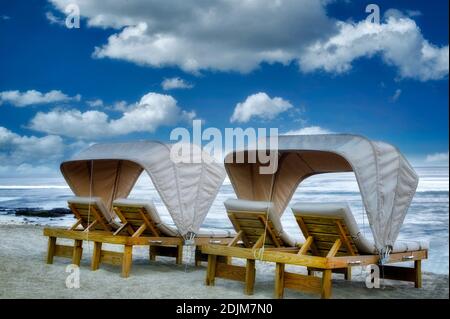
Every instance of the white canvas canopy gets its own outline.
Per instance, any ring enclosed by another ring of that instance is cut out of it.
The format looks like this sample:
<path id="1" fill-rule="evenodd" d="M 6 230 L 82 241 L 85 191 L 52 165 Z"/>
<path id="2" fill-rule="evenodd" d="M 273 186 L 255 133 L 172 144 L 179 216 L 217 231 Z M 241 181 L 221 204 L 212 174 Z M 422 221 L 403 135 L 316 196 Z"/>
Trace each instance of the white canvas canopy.
<path id="1" fill-rule="evenodd" d="M 214 200 L 225 177 L 225 171 L 222 165 L 214 161 L 207 153 L 202 151 L 196 146 L 184 144 L 184 150 L 191 150 L 188 152 L 178 153 L 180 161 L 171 161 L 171 151 L 176 144 L 167 144 L 151 141 L 143 141 L 141 142 L 101 144 L 94 144 L 71 159 L 61 164 L 61 171 L 72 191 L 78 196 L 97 196 L 102 198 L 107 208 L 111 209 L 112 203 L 116 198 L 126 198 L 129 194 L 142 172 L 146 171 L 150 177 L 157 191 L 172 217 L 180 233 L 184 235 L 190 232 L 197 233 Z"/>
<path id="2" fill-rule="evenodd" d="M 381 252 L 394 244 L 418 184 L 418 176 L 403 155 L 393 146 L 383 142 L 374 142 L 360 136 L 350 135 L 333 134 L 329 135 L 278 136 L 278 168 L 274 174 L 261 174 L 259 168 L 264 165 L 260 163 L 248 163 L 249 156 L 256 149 L 249 149 L 237 151 L 228 154 L 225 159 L 225 167 L 238 197 L 242 199 L 273 201 L 277 214 L 282 215 L 299 184 L 308 177 L 317 174 L 336 172 L 354 172 L 358 183 L 377 249 Z M 231 163 L 231 158 L 242 152 L 245 158 L 244 163 Z M 266 149 L 270 151 L 270 140 L 266 140 Z"/>

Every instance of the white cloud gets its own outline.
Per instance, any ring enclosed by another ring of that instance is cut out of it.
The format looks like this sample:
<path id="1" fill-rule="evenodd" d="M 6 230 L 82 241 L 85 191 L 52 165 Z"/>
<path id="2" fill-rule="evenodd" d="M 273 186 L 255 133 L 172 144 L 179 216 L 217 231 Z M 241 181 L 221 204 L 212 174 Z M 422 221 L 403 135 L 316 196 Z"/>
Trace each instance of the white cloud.
<path id="1" fill-rule="evenodd" d="M 12 18 L 9 16 L 5 15 L 1 15 L 1 19 L 4 20 L 9 20 Z"/>
<path id="2" fill-rule="evenodd" d="M 113 103 L 112 105 L 107 107 L 107 109 L 118 112 L 127 112 L 131 110 L 136 107 L 137 103 L 134 103 L 130 104 L 125 101 L 121 100 L 123 101 L 118 101 Z"/>
<path id="3" fill-rule="evenodd" d="M 187 82 L 179 77 L 174 77 L 172 78 L 167 78 L 162 81 L 161 85 L 164 90 L 181 89 L 188 89 L 193 88 L 193 84 Z"/>
<path id="4" fill-rule="evenodd" d="M 135 132 L 154 132 L 159 126 L 165 126 L 174 125 L 182 121 L 187 121 L 193 119 L 195 115 L 194 111 L 188 112 L 183 110 L 177 105 L 177 101 L 172 96 L 153 93 L 148 93 L 141 98 L 141 100 L 128 110 L 124 112 L 120 118 L 116 119 L 109 118 L 108 114 L 100 111 L 92 110 L 84 112 L 75 109 L 67 110 L 55 109 L 47 113 L 42 112 L 38 112 L 31 121 L 29 127 L 38 131 L 81 139 L 123 135 Z"/>
<path id="5" fill-rule="evenodd" d="M 65 21 L 61 18 L 54 15 L 51 11 L 47 11 L 45 14 L 47 19 L 50 23 L 51 24 L 56 24 L 61 26 L 65 26 Z"/>
<path id="6" fill-rule="evenodd" d="M 389 13 L 385 23 L 377 24 L 364 21 L 357 23 L 338 22 L 339 32 L 325 41 L 319 41 L 309 47 L 300 58 L 300 66 L 302 70 L 308 72 L 320 69 L 330 72 L 342 73 L 351 69 L 354 60 L 364 57 L 371 57 L 379 54 L 387 64 L 397 66 L 400 78 L 410 78 L 422 81 L 442 79 L 448 75 L 449 65 L 449 46 L 437 47 L 424 39 L 419 28 L 413 19 L 400 16 L 395 11 Z"/>
<path id="7" fill-rule="evenodd" d="M 4 127 L 0 127 L 0 163 L 5 166 L 14 165 L 20 165 L 24 163 L 32 163 L 36 164 L 43 163 L 47 163 L 51 161 L 59 159 L 63 155 L 64 149 L 64 145 L 61 137 L 53 135 L 48 135 L 43 137 L 29 136 L 22 136 L 11 131 Z"/>
<path id="8" fill-rule="evenodd" d="M 248 96 L 245 101 L 237 104 L 234 110 L 234 112 L 230 120 L 232 122 L 239 122 L 243 123 L 247 122 L 252 118 L 258 118 L 268 120 L 273 119 L 279 114 L 288 110 L 293 107 L 290 102 L 279 97 L 270 98 L 265 92 L 260 92 L 255 94 Z"/>
<path id="9" fill-rule="evenodd" d="M 313 0 L 214 0 L 207 1 L 187 0 L 183 1 L 169 0 L 163 1 L 129 0 L 126 7 L 113 0 L 77 0 L 80 10 L 90 27 L 113 28 L 117 30 L 106 41 L 95 48 L 93 56 L 99 58 L 121 59 L 141 65 L 156 67 L 176 66 L 187 72 L 197 73 L 203 70 L 210 70 L 248 72 L 258 68 L 261 63 L 300 63 L 300 69 L 306 72 L 322 70 L 341 73 L 349 70 L 356 59 L 380 55 L 387 64 L 395 66 L 399 71 L 400 77 L 427 80 L 441 79 L 448 74 L 448 46 L 439 47 L 427 41 L 412 18 L 420 15 L 418 11 L 409 10 L 404 14 L 397 10 L 388 10 L 387 21 L 380 25 L 370 25 L 364 21 L 358 23 L 339 21 L 327 15 L 327 4 L 333 1 Z M 51 0 L 57 10 L 61 11 L 74 0 Z"/>
<path id="10" fill-rule="evenodd" d="M 334 21 L 328 18 L 322 1 L 314 0 L 285 0 L 281 1 L 265 0 L 223 0 L 207 1 L 187 0 L 182 1 L 174 0 L 161 1 L 131 0 L 124 6 L 113 0 L 105 1 L 77 0 L 81 13 L 86 18 L 88 25 L 103 28 L 118 28 L 117 32 L 109 37 L 106 43 L 97 47 L 94 53 L 94 57 L 121 59 L 144 65 L 155 67 L 177 66 L 186 71 L 193 72 L 210 69 L 214 70 L 248 72 L 256 68 L 263 62 L 272 63 L 277 62 L 287 64 L 294 60 L 303 46 L 332 32 L 334 28 Z M 61 11 L 73 0 L 51 0 L 57 9 Z"/>
<path id="11" fill-rule="evenodd" d="M 137 103 L 134 103 L 130 104 L 125 101 L 117 101 L 111 104 L 105 104 L 105 102 L 101 99 L 95 99 L 86 101 L 87 105 L 93 108 L 102 108 L 105 110 L 119 112 L 123 112 L 121 113 L 127 112 L 131 110 L 136 107 Z"/>
<path id="12" fill-rule="evenodd" d="M 398 101 L 398 100 L 400 97 L 402 93 L 402 90 L 401 89 L 397 89 L 394 94 L 391 98 L 392 102 L 394 102 Z"/>
<path id="13" fill-rule="evenodd" d="M 34 90 L 30 90 L 22 92 L 15 90 L 7 91 L 0 92 L 0 104 L 5 103 L 9 103 L 15 106 L 19 107 L 23 107 L 31 105 L 55 103 L 60 102 L 77 101 L 81 101 L 81 95 L 77 95 L 73 97 L 71 97 L 58 90 L 53 90 L 46 93 L 42 93 L 38 91 Z"/>
<path id="14" fill-rule="evenodd" d="M 91 107 L 103 107 L 104 105 L 104 104 L 103 100 L 99 99 L 95 99 L 93 100 L 89 100 L 85 102 Z"/>
<path id="15" fill-rule="evenodd" d="M 425 161 L 428 163 L 444 163 L 444 162 L 448 164 L 449 160 L 449 152 L 446 153 L 444 152 L 440 153 L 436 153 L 427 155 Z"/>
<path id="16" fill-rule="evenodd" d="M 323 128 L 319 126 L 308 126 L 310 127 L 306 127 L 296 130 L 292 130 L 285 133 L 282 135 L 309 135 L 328 134 L 334 134 L 334 132 L 325 128 Z"/>

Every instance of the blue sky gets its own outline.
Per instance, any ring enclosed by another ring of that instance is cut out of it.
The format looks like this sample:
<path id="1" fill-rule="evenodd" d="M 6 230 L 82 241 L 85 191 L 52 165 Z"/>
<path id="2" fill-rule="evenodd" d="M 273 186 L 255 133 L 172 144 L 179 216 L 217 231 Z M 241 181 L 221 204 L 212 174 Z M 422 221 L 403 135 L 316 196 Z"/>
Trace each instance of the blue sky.
<path id="1" fill-rule="evenodd" d="M 202 119 L 206 127 L 278 127 L 280 132 L 342 132 L 358 134 L 396 144 L 415 165 L 448 165 L 448 1 L 375 1 L 381 11 L 381 25 L 372 29 L 366 22 L 365 1 L 279 1 L 276 6 L 267 2 L 211 1 L 203 8 L 191 1 L 128 1 L 126 6 L 123 1 L 2 1 L 0 8 L 0 175 L 51 173 L 57 163 L 92 142 L 143 139 L 167 140 L 173 127 L 190 127 L 192 118 Z M 71 3 L 78 3 L 81 17 L 80 28 L 66 28 L 64 9 Z M 165 79 L 178 88 L 164 89 L 162 83 Z"/>

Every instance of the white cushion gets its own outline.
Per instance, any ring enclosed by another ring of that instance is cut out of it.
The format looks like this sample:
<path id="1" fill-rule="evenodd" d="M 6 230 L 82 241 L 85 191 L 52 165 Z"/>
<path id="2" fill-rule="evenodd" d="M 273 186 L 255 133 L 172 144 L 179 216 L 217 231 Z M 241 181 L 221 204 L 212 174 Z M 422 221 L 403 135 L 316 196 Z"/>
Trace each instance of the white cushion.
<path id="1" fill-rule="evenodd" d="M 284 242 L 285 246 L 289 246 L 294 247 L 299 244 L 287 234 L 283 229 L 280 218 L 274 211 L 272 202 L 264 201 L 255 201 L 236 199 L 228 199 L 223 203 L 228 211 L 238 212 L 252 214 L 259 214 L 267 212 L 269 220 L 271 221 L 274 226 L 275 230 L 277 234 L 281 239 Z"/>
<path id="2" fill-rule="evenodd" d="M 428 250 L 429 248 L 429 242 L 424 240 L 415 241 L 407 240 L 409 241 L 397 240 L 394 245 L 392 252 L 394 253 L 401 252 L 408 252 L 420 250 Z"/>
<path id="3" fill-rule="evenodd" d="M 180 234 L 177 228 L 171 225 L 164 223 L 160 217 L 156 208 L 152 201 L 137 199 L 126 199 L 122 198 L 120 199 L 116 199 L 113 203 L 114 206 L 119 206 L 133 207 L 144 208 L 157 227 L 163 235 L 171 237 L 179 237 Z M 230 237 L 231 233 L 227 230 L 213 229 L 201 229 L 196 235 L 196 237 L 206 237 L 210 238 L 225 237 Z"/>
<path id="4" fill-rule="evenodd" d="M 109 223 L 113 222 L 115 215 L 108 210 L 106 208 L 101 198 L 99 197 L 87 197 L 75 196 L 77 197 L 72 197 L 67 200 L 69 204 L 81 204 L 95 206 L 108 222 Z"/>
<path id="5" fill-rule="evenodd" d="M 196 237 L 201 238 L 224 238 L 233 237 L 235 234 L 232 232 L 227 230 L 210 228 L 200 228 L 200 230 L 196 233 Z M 158 227 L 164 235 L 173 237 L 180 236 L 180 235 L 176 227 L 173 226 L 165 223 L 159 223 Z"/>
<path id="6" fill-rule="evenodd" d="M 144 210 L 148 216 L 148 218 L 152 220 L 155 224 L 158 229 L 166 236 L 175 237 L 180 236 L 176 228 L 169 225 L 163 223 L 156 208 L 156 207 L 152 201 L 145 200 L 141 199 L 130 199 L 120 198 L 113 201 L 113 206 L 124 207 L 129 207 L 144 208 Z"/>
<path id="7" fill-rule="evenodd" d="M 223 229 L 209 228 L 200 228 L 197 234 L 196 233 L 196 237 L 203 238 L 227 238 L 235 236 L 235 233 L 231 231 Z"/>
<path id="8" fill-rule="evenodd" d="M 300 202 L 291 206 L 294 215 L 304 216 L 331 217 L 338 217 L 343 219 L 351 236 L 352 237 L 359 252 L 364 254 L 377 254 L 378 252 L 373 241 L 366 239 L 361 232 L 347 203 L 342 202 L 316 203 Z M 394 245 L 392 253 L 414 251 L 424 249 L 428 249 L 428 243 L 423 241 L 397 241 Z"/>
<path id="9" fill-rule="evenodd" d="M 163 235 L 171 237 L 177 237 L 181 236 L 181 235 L 176 227 L 162 222 L 157 225 L 157 226 Z"/>
<path id="10" fill-rule="evenodd" d="M 156 225 L 162 222 L 161 219 L 153 202 L 151 201 L 139 199 L 130 199 L 121 198 L 114 200 L 113 205 L 114 206 L 118 206 L 129 207 L 142 208 L 146 211 L 149 216 L 149 217 Z"/>

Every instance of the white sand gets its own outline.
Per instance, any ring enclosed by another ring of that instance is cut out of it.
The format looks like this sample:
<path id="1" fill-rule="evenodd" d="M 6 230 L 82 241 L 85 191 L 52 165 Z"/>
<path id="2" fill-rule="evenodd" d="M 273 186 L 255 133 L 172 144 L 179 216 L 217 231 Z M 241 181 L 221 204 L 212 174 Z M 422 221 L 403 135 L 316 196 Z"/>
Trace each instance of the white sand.
<path id="1" fill-rule="evenodd" d="M 80 289 L 67 289 L 65 283 L 67 275 L 65 271 L 71 260 L 55 257 L 54 265 L 48 265 L 44 262 L 47 248 L 47 238 L 42 235 L 42 227 L 29 225 L 0 225 L 1 240 L 0 245 L 0 298 L 272 298 L 273 290 L 273 265 L 269 263 L 258 263 L 254 296 L 244 296 L 242 283 L 217 278 L 215 287 L 204 286 L 205 267 L 181 266 L 174 265 L 174 259 L 161 257 L 155 262 L 148 262 L 148 249 L 139 247 L 135 249 L 131 276 L 126 279 L 120 277 L 120 267 L 102 265 L 100 270 L 94 272 L 89 269 L 91 250 L 85 247 L 80 271 L 81 285 Z M 354 278 L 352 282 L 345 282 L 340 275 L 336 275 L 333 285 L 333 298 L 449 298 L 449 286 L 448 275 L 423 274 L 423 289 L 415 289 L 412 283 L 383 281 L 381 289 L 366 289 L 360 270 L 354 270 Z M 317 296 L 286 290 L 285 298 L 317 298 Z M 301 267 L 293 267 L 290 271 L 305 272 Z M 185 262 L 192 264 L 192 260 L 186 253 Z"/>

